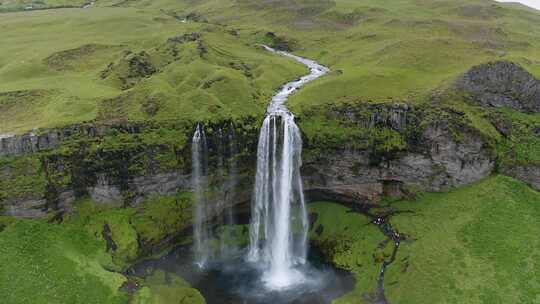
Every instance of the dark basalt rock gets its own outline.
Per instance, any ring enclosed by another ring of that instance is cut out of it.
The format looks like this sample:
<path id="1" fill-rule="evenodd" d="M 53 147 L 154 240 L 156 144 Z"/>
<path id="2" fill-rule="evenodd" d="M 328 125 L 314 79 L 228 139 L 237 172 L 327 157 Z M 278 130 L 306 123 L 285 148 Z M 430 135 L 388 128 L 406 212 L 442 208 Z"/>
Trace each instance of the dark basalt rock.
<path id="1" fill-rule="evenodd" d="M 20 135 L 0 134 L 0 156 L 17 156 L 35 153 L 41 151 L 54 149 L 60 147 L 62 141 L 76 135 L 90 138 L 102 136 L 110 129 L 120 127 L 130 133 L 135 133 L 139 127 L 134 124 L 126 124 L 122 126 L 106 125 L 76 124 L 57 129 L 52 129 L 38 130 Z"/>
<path id="2" fill-rule="evenodd" d="M 516 166 L 507 167 L 503 168 L 503 173 L 509 176 L 513 177 L 522 181 L 528 184 L 536 190 L 540 191 L 540 165 L 514 165 Z"/>
<path id="3" fill-rule="evenodd" d="M 50 133 L 39 135 L 32 133 L 30 133 L 18 136 L 12 135 L 0 135 L 0 156 L 8 156 L 19 155 L 37 152 L 43 150 L 50 149 L 58 147 L 61 135 L 57 132 L 50 132 Z"/>
<path id="4" fill-rule="evenodd" d="M 481 137 L 473 133 L 466 133 L 464 138 L 458 141 L 453 138 L 448 129 L 440 127 L 430 127 L 424 131 L 423 136 L 425 151 L 405 151 L 397 153 L 393 158 L 375 165 L 370 160 L 369 154 L 365 151 L 346 148 L 322 155 L 314 159 L 306 159 L 304 168 L 310 173 L 305 177 L 306 190 L 315 193 L 317 197 L 349 197 L 358 202 L 375 202 L 382 196 L 385 191 L 389 191 L 388 185 L 397 185 L 414 186 L 424 190 L 433 191 L 438 191 L 468 184 L 479 180 L 489 175 L 494 170 L 495 164 L 494 160 Z"/>
<path id="5" fill-rule="evenodd" d="M 193 42 L 198 40 L 202 37 L 201 36 L 199 33 L 193 32 L 195 33 L 190 33 L 179 36 L 169 38 L 167 41 L 169 43 L 180 43 Z"/>
<path id="6" fill-rule="evenodd" d="M 191 191 L 191 155 L 189 143 L 179 147 L 172 147 L 167 143 L 142 144 L 139 137 L 157 129 L 174 130 L 180 133 L 184 132 L 189 141 L 192 135 L 192 130 L 184 124 L 154 126 L 150 123 L 142 124 L 124 123 L 112 125 L 95 125 L 89 124 L 69 126 L 62 129 L 39 130 L 34 134 L 5 137 L 0 146 L 0 156 L 25 157 L 36 152 L 46 177 L 47 189 L 44 193 L 21 197 L 0 197 L 0 213 L 21 217 L 43 217 L 50 211 L 70 212 L 75 199 L 81 197 L 91 197 L 95 203 L 115 207 L 134 206 L 154 195 L 171 195 L 179 191 Z M 256 136 L 257 130 L 252 128 L 246 129 L 239 125 L 234 139 L 239 149 L 237 156 L 240 187 L 235 191 L 237 203 L 248 202 L 251 196 L 253 169 L 255 165 Z M 224 134 L 229 134 L 231 128 L 236 128 L 229 120 L 219 123 L 207 125 L 210 155 L 209 162 L 213 172 L 217 172 L 218 156 L 223 147 L 228 147 L 230 138 L 226 136 L 220 136 L 219 129 L 223 130 Z M 113 141 L 123 136 L 133 141 L 133 145 L 120 148 L 104 148 L 108 139 Z M 174 164 L 167 163 L 166 168 L 158 159 L 165 156 Z M 217 173 L 210 178 L 217 184 L 223 183 Z M 225 182 L 222 191 L 233 192 Z M 227 161 L 231 156 L 227 151 L 221 156 Z M 251 126 L 255 121 L 246 117 L 246 124 Z M 55 138 L 54 143 L 46 139 Z M 50 144 L 38 144 L 43 141 Z M 161 134 L 157 131 L 152 136 Z"/>
<path id="7" fill-rule="evenodd" d="M 368 204 L 376 203 L 382 196 L 405 197 L 412 195 L 408 189 L 420 189 L 424 191 L 440 191 L 477 181 L 491 174 L 495 168 L 495 158 L 487 141 L 479 132 L 463 123 L 462 114 L 434 107 L 422 108 L 397 103 L 393 104 L 350 106 L 335 109 L 327 115 L 347 126 L 362 129 L 385 128 L 390 129 L 400 134 L 406 142 L 406 146 L 390 151 L 379 151 L 371 140 L 351 139 L 351 142 L 325 148 L 318 142 L 306 141 L 303 171 L 305 186 L 308 197 L 316 199 L 332 199 L 345 202 L 353 201 Z"/>
<path id="8" fill-rule="evenodd" d="M 42 198 L 20 198 L 3 202 L 4 215 L 11 216 L 19 218 L 41 218 L 46 216 L 47 205 L 47 201 Z"/>
<path id="9" fill-rule="evenodd" d="M 498 61 L 473 67 L 455 82 L 455 88 L 463 91 L 469 94 L 474 101 L 479 103 L 483 106 L 492 107 L 508 107 L 519 111 L 531 113 L 536 113 L 540 112 L 540 81 L 520 66 L 514 63 L 505 61 Z"/>
<path id="10" fill-rule="evenodd" d="M 297 46 L 297 42 L 288 38 L 281 36 L 279 36 L 272 32 L 267 32 L 265 35 L 265 39 L 269 41 L 269 45 L 273 48 L 281 51 L 292 52 Z"/>

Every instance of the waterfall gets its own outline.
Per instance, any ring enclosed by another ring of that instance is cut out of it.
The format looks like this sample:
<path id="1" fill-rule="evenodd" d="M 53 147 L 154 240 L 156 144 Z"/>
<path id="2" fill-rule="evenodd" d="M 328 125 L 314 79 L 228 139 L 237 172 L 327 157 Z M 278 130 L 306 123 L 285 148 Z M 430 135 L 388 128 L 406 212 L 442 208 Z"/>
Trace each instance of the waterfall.
<path id="1" fill-rule="evenodd" d="M 210 250 L 208 242 L 212 233 L 206 222 L 209 218 L 210 210 L 208 204 L 207 192 L 208 176 L 208 147 L 203 125 L 198 123 L 192 141 L 192 185 L 194 193 L 194 206 L 193 210 L 194 228 L 194 253 L 197 265 L 201 268 L 205 267 L 210 255 Z"/>
<path id="2" fill-rule="evenodd" d="M 306 83 L 314 80 L 330 71 L 313 61 L 263 46 L 268 50 L 294 59 L 304 64 L 310 68 L 310 73 L 298 80 L 285 84 L 273 98 L 269 106 L 260 132 L 257 153 L 257 164 L 250 227 L 250 245 L 247 257 L 249 261 L 263 263 L 268 267 L 262 278 L 268 287 L 273 289 L 284 288 L 298 282 L 302 279 L 300 273 L 294 267 L 306 263 L 307 247 L 308 219 L 303 192 L 302 180 L 300 174 L 302 143 L 300 132 L 294 120 L 294 115 L 286 108 L 285 104 L 289 96 Z"/>

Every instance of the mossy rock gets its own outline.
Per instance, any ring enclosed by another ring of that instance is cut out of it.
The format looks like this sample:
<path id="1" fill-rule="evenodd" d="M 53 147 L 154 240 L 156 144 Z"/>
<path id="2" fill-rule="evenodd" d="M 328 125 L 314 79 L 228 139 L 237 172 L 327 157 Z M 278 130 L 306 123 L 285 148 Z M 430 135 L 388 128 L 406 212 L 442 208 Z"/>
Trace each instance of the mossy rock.
<path id="1" fill-rule="evenodd" d="M 187 282 L 177 275 L 159 270 L 155 271 L 143 281 L 143 287 L 136 292 L 131 300 L 131 304 L 203 304 L 206 302 L 200 292 L 190 286 Z"/>

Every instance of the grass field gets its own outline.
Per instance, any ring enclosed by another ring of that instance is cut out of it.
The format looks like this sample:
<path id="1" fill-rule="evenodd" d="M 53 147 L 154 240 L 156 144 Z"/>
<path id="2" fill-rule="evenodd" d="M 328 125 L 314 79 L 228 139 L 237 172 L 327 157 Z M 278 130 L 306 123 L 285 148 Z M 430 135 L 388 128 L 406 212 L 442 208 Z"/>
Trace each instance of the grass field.
<path id="1" fill-rule="evenodd" d="M 260 115 L 264 113 L 266 101 L 281 83 L 304 73 L 304 68 L 259 49 L 256 45 L 227 32 L 227 28 L 209 24 L 183 23 L 157 10 L 140 10 L 132 8 L 95 8 L 87 10 L 75 9 L 60 9 L 3 14 L 1 20 L 3 48 L 0 52 L 0 133 L 21 133 L 35 128 L 60 126 L 84 121 L 101 120 L 106 122 L 114 120 L 167 120 L 188 119 L 199 120 L 247 115 Z M 137 54 L 144 51 L 150 55 L 150 63 L 157 71 L 151 75 L 137 75 L 137 67 L 129 66 L 127 51 Z M 113 76 L 136 79 L 136 85 L 124 90 L 112 76 L 102 79 L 101 74 L 111 62 L 119 67 Z M 195 32 L 201 35 L 199 41 L 171 44 L 166 40 Z M 175 59 L 165 52 L 177 52 Z M 122 64 L 128 66 L 122 71 Z"/>
<path id="2" fill-rule="evenodd" d="M 473 304 L 504 303 L 537 303 L 540 292 L 540 242 L 536 236 L 540 233 L 540 194 L 518 181 L 502 176 L 494 176 L 478 183 L 445 193 L 431 194 L 420 194 L 415 200 L 394 202 L 390 205 L 397 210 L 408 211 L 391 217 L 392 226 L 408 238 L 401 243 L 396 260 L 388 269 L 385 278 L 385 293 L 391 303 L 469 303 Z M 383 245 L 384 235 L 361 214 L 347 213 L 347 208 L 336 204 L 320 202 L 310 205 L 310 211 L 319 214 L 312 231 L 312 239 L 323 244 L 334 244 L 330 256 L 333 263 L 352 271 L 357 279 L 356 289 L 334 303 L 365 303 L 365 296 L 375 289 L 382 257 L 388 259 L 392 246 Z M 316 231 L 319 224 L 324 228 L 319 235 Z"/>
<path id="3" fill-rule="evenodd" d="M 0 133 L 20 133 L 36 128 L 53 127 L 86 121 L 199 120 L 206 120 L 262 114 L 273 91 L 283 83 L 306 72 L 300 64 L 261 51 L 255 44 L 265 41 L 266 32 L 274 32 L 286 41 L 294 52 L 317 60 L 333 69 L 331 74 L 311 84 L 291 98 L 291 108 L 296 112 L 305 112 L 314 106 L 345 103 L 403 101 L 412 103 L 425 102 L 433 92 L 447 88 L 455 78 L 475 64 L 502 59 L 518 62 L 534 74 L 540 76 L 540 13 L 522 7 L 485 0 L 436 1 L 408 0 L 385 1 L 363 0 L 312 1 L 308 0 L 176 1 L 98 1 L 88 8 L 54 8 L 66 6 L 83 6 L 85 2 L 48 0 L 33 3 L 36 8 L 52 8 L 41 10 L 23 10 L 33 2 L 8 0 L 1 5 L 0 38 L 3 46 L 0 53 Z M 201 37 L 193 41 L 170 44 L 167 39 L 198 32 Z"/>

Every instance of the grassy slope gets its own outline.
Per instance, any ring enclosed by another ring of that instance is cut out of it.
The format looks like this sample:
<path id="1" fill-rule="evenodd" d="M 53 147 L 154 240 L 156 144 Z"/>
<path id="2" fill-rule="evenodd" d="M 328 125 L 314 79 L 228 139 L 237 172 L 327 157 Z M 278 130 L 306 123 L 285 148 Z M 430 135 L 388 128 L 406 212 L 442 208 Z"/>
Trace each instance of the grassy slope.
<path id="1" fill-rule="evenodd" d="M 393 218 L 394 226 L 415 240 L 400 247 L 399 263 L 392 267 L 387 276 L 387 291 L 390 298 L 401 303 L 534 303 L 539 300 L 540 288 L 540 242 L 537 236 L 540 232 L 540 194 L 529 188 L 522 183 L 506 177 L 497 176 L 476 184 L 445 194 L 429 194 L 421 196 L 418 201 L 400 203 L 398 208 L 415 211 L 415 216 L 403 214 Z"/>
<path id="2" fill-rule="evenodd" d="M 392 217 L 391 221 L 395 229 L 408 236 L 409 240 L 402 243 L 395 263 L 389 267 L 385 279 L 386 295 L 392 303 L 535 303 L 540 293 L 540 243 L 537 236 L 540 231 L 540 194 L 522 183 L 507 177 L 495 176 L 478 183 L 446 193 L 420 195 L 417 200 L 396 202 L 391 205 L 399 210 L 408 210 L 414 213 L 403 213 Z M 321 236 L 311 235 L 316 240 L 338 241 L 337 251 L 332 255 L 332 260 L 338 265 L 354 271 L 358 280 L 356 290 L 335 303 L 364 303 L 363 296 L 374 290 L 380 264 L 377 259 L 390 256 L 389 248 L 377 249 L 384 237 L 362 214 L 346 214 L 346 208 L 334 204 L 316 203 L 310 207 L 312 212 L 319 213 L 319 218 L 313 228 L 321 224 L 325 227 Z"/>
<path id="3" fill-rule="evenodd" d="M 190 287 L 189 283 L 172 273 L 166 273 L 157 269 L 156 271 L 144 279 L 142 288 L 136 292 L 131 303 L 136 304 L 174 304 L 178 303 L 195 304 L 204 304 L 205 302 L 204 298 L 197 290 Z"/>
<path id="4" fill-rule="evenodd" d="M 86 10 L 76 9 L 62 9 L 3 14 L 0 23 L 4 48 L 0 51 L 0 92 L 26 91 L 22 94 L 0 94 L 0 133 L 23 132 L 36 127 L 51 127 L 95 119 L 100 112 L 116 111 L 114 118 L 135 120 L 202 119 L 260 114 L 264 112 L 266 101 L 280 84 L 305 72 L 302 66 L 260 50 L 254 44 L 227 33 L 225 28 L 207 24 L 183 23 L 157 9 L 142 10 L 131 8 L 94 8 Z M 202 41 L 208 52 L 203 59 L 195 51 L 193 45 L 182 46 L 181 59 L 165 67 L 158 73 L 142 81 L 131 90 L 123 91 L 112 82 L 100 79 L 99 75 L 109 63 L 118 61 L 127 50 L 137 53 L 143 50 L 150 52 L 164 43 L 169 38 L 192 32 L 202 33 Z M 75 50 L 89 44 L 98 45 L 97 50 L 77 52 L 71 57 L 59 58 L 62 63 L 59 67 L 48 63 L 47 58 L 68 50 Z M 149 117 L 141 107 L 144 102 L 157 96 L 161 103 L 158 112 Z M 103 101 L 119 96 L 123 104 L 112 107 Z M 204 88 L 204 83 L 217 79 L 211 87 Z M 250 72 L 248 77 L 242 70 L 242 66 Z"/>
<path id="5" fill-rule="evenodd" d="M 129 296 L 120 290 L 121 285 L 128 279 L 117 271 L 123 270 L 141 254 L 140 244 L 150 247 L 158 244 L 167 237 L 182 231 L 191 220 L 191 211 L 187 197 L 184 193 L 177 196 L 156 198 L 148 201 L 138 208 L 116 209 L 103 209 L 88 201 L 81 201 L 76 204 L 76 212 L 65 220 L 62 224 L 55 224 L 34 220 L 16 220 L 0 217 L 0 254 L 2 260 L 0 270 L 0 297 L 5 304 L 75 303 L 128 303 Z M 135 303 L 164 304 L 177 303 L 183 299 L 192 299 L 194 303 L 202 303 L 200 294 L 185 284 L 146 282 L 141 285 L 146 287 Z M 117 249 L 111 250 L 107 249 L 107 241 L 104 235 L 105 224 L 110 229 L 109 236 Z"/>
<path id="6" fill-rule="evenodd" d="M 7 227 L 0 235 L 0 252 L 3 262 L 0 266 L 0 272 L 4 278 L 0 283 L 0 293 L 2 297 L 2 302 L 12 304 L 21 303 L 123 303 L 127 302 L 127 296 L 121 294 L 118 290 L 125 280 L 122 275 L 107 271 L 103 266 L 112 264 L 111 257 L 103 251 L 102 245 L 90 235 L 79 230 L 35 221 L 21 221 Z"/>
<path id="7" fill-rule="evenodd" d="M 501 119 L 511 122 L 510 125 L 512 130 L 510 136 L 501 141 L 500 142 L 497 152 L 502 166 L 523 165 L 540 165 L 540 136 L 537 135 L 537 131 L 540 127 L 540 114 L 530 115 L 508 110 L 501 110 L 498 114 Z"/>
<path id="8" fill-rule="evenodd" d="M 316 202 L 309 205 L 310 212 L 317 214 L 317 221 L 311 226 L 310 237 L 321 248 L 325 256 L 329 257 L 330 261 L 339 267 L 350 271 L 355 274 L 356 281 L 356 287 L 354 291 L 335 301 L 337 303 L 361 303 L 365 293 L 370 293 L 374 291 L 380 268 L 380 263 L 374 257 L 383 251 L 377 248 L 380 243 L 385 240 L 385 236 L 380 232 L 376 226 L 370 224 L 370 220 L 363 215 L 355 213 L 347 213 L 349 209 L 341 205 L 335 203 L 323 202 Z M 322 230 L 322 233 L 316 232 Z"/>
<path id="9" fill-rule="evenodd" d="M 257 27 L 270 28 L 297 41 L 300 46 L 298 53 L 316 59 L 332 68 L 336 72 L 307 87 L 290 100 L 296 112 L 313 105 L 351 101 L 421 100 L 430 91 L 447 86 L 453 79 L 473 65 L 491 60 L 509 59 L 519 62 L 536 74 L 540 75 L 539 55 L 540 15 L 532 10 L 525 10 L 508 5 L 500 5 L 488 0 L 461 1 L 432 1 L 411 0 L 384 2 L 373 0 L 356 1 L 339 0 L 335 2 L 290 0 L 280 0 L 273 9 L 263 1 L 240 1 L 243 14 L 236 12 L 201 10 L 216 20 L 227 22 L 239 27 Z M 256 14 L 247 14 L 252 9 L 257 9 Z"/>
<path id="10" fill-rule="evenodd" d="M 158 120 L 185 119 L 202 120 L 262 113 L 271 94 L 280 84 L 305 72 L 301 66 L 261 51 L 254 47 L 267 31 L 273 31 L 294 42 L 296 52 L 314 58 L 331 67 L 334 73 L 308 86 L 291 99 L 291 107 L 298 112 L 309 110 L 312 106 L 348 102 L 403 100 L 420 103 L 429 92 L 448 86 L 454 78 L 474 64 L 499 59 L 518 61 L 536 75 L 540 75 L 540 14 L 512 5 L 496 4 L 490 0 L 446 1 L 403 0 L 390 3 L 373 0 L 354 1 L 350 0 L 325 1 L 285 0 L 270 2 L 260 0 L 187 2 L 166 0 L 144 1 L 99 1 L 91 9 L 57 9 L 29 12 L 3 13 L 0 24 L 3 47 L 0 51 L 0 93 L 23 90 L 25 94 L 13 96 L 0 95 L 0 133 L 20 133 L 36 127 L 50 127 L 91 120 Z M 150 52 L 161 45 L 169 38 L 191 32 L 201 32 L 208 55 L 200 59 L 194 45 L 182 47 L 182 58 L 125 92 L 109 81 L 100 80 L 99 75 L 109 63 L 120 61 L 125 50 Z M 45 60 L 59 52 L 76 49 L 88 44 L 100 45 L 97 50 L 70 58 L 59 58 L 68 62 L 66 68 L 51 67 Z M 182 16 L 194 11 L 211 23 L 181 22 L 173 16 Z M 159 109 L 149 115 L 145 108 L 149 105 Z M 43 3 L 54 8 L 57 3 L 51 0 Z M 21 3 L 25 1 L 7 1 L 4 6 Z M 230 35 L 231 28 L 237 30 L 238 36 Z"/>

